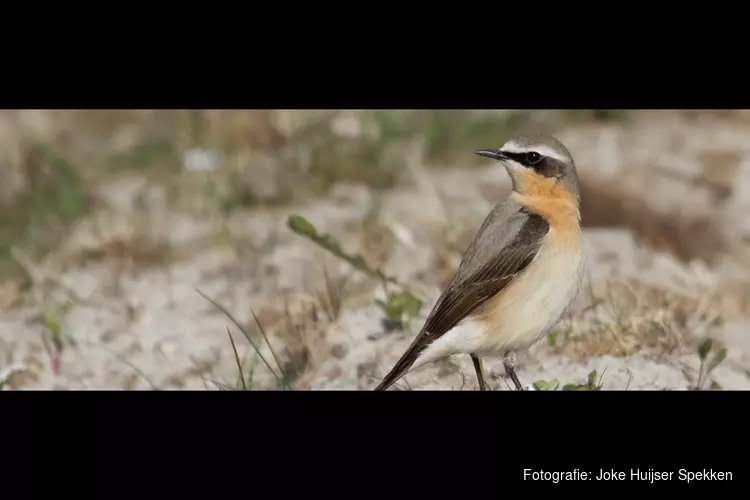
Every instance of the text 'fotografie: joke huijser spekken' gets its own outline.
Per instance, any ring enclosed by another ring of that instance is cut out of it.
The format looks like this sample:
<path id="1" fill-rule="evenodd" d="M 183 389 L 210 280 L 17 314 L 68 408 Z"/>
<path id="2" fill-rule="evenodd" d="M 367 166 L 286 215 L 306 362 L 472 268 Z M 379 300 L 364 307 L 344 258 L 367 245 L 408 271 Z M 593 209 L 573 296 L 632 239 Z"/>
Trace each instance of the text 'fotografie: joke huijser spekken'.
<path id="1" fill-rule="evenodd" d="M 587 470 L 575 469 L 571 471 L 552 471 L 524 469 L 523 479 L 533 481 L 549 481 L 553 482 L 589 480 L 600 481 L 641 481 L 645 482 L 670 481 L 682 481 L 686 482 L 699 481 L 729 481 L 733 479 L 731 471 L 716 471 L 712 469 L 693 470 L 681 469 L 674 471 L 661 471 L 654 469 L 629 469 L 625 470 L 607 469 Z"/>

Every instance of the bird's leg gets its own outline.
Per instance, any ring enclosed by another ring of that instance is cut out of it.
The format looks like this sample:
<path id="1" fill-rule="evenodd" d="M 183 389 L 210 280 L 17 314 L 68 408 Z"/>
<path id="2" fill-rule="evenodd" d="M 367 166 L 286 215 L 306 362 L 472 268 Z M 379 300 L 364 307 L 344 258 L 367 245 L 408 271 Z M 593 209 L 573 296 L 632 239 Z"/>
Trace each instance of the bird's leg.
<path id="1" fill-rule="evenodd" d="M 475 354 L 470 354 L 473 363 L 479 385 L 480 391 L 486 391 L 486 385 L 483 377 L 481 361 Z"/>
<path id="2" fill-rule="evenodd" d="M 504 357 L 504 367 L 506 372 L 513 382 L 516 387 L 516 390 L 520 391 L 524 390 L 522 385 L 519 380 L 514 370 L 515 365 L 516 361 L 516 356 L 514 352 L 508 351 Z"/>

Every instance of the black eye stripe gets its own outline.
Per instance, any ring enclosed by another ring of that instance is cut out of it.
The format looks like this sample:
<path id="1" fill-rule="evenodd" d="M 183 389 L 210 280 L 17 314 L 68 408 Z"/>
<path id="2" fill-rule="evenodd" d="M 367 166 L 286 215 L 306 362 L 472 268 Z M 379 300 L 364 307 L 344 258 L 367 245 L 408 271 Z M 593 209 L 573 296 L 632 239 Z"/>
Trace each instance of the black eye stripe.
<path id="1" fill-rule="evenodd" d="M 532 158 L 529 157 L 530 153 L 505 153 L 505 155 L 517 162 L 526 167 L 533 167 L 540 164 L 545 158 L 537 153 L 531 152 L 536 154 L 538 158 L 534 158 L 532 163 Z"/>
<path id="2" fill-rule="evenodd" d="M 524 153 L 513 153 L 503 152 L 505 156 L 515 161 L 526 168 L 532 169 L 537 173 L 547 178 L 558 177 L 565 171 L 565 167 L 560 161 L 555 158 L 548 157 L 532 151 Z M 536 153 L 537 158 L 530 157 L 530 153 Z"/>
<path id="3" fill-rule="evenodd" d="M 515 161 L 522 164 L 525 164 L 525 154 L 523 153 L 504 153 L 506 156 Z"/>

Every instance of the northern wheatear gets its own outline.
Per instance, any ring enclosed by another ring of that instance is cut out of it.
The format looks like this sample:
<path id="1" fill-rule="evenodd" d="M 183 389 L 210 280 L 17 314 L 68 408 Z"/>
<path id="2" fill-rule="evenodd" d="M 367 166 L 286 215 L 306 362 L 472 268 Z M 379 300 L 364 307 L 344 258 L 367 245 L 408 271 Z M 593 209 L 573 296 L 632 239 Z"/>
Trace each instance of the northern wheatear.
<path id="1" fill-rule="evenodd" d="M 480 359 L 484 355 L 504 356 L 504 368 L 519 391 L 523 387 L 514 371 L 515 352 L 529 347 L 544 337 L 561 318 L 579 292 L 585 265 L 581 244 L 580 199 L 576 167 L 568 150 L 554 138 L 541 135 L 523 135 L 509 140 L 499 149 L 477 150 L 476 154 L 498 160 L 503 164 L 512 181 L 512 192 L 509 198 L 494 207 L 466 252 L 456 273 L 434 306 L 421 331 L 404 354 L 375 390 L 385 390 L 412 369 L 454 354 L 465 353 L 471 356 L 481 390 L 486 390 Z"/>

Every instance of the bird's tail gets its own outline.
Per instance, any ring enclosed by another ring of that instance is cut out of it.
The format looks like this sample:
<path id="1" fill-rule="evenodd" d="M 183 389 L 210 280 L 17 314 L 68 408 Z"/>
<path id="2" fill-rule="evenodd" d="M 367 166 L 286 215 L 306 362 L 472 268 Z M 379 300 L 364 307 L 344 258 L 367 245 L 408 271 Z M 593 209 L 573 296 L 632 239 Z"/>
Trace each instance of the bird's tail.
<path id="1" fill-rule="evenodd" d="M 417 360 L 421 352 L 425 346 L 420 344 L 415 341 L 406 351 L 387 375 L 383 379 L 379 385 L 373 390 L 378 391 L 383 391 L 387 389 L 391 386 L 407 373 L 412 366 Z M 419 334 L 416 339 L 419 339 Z"/>

